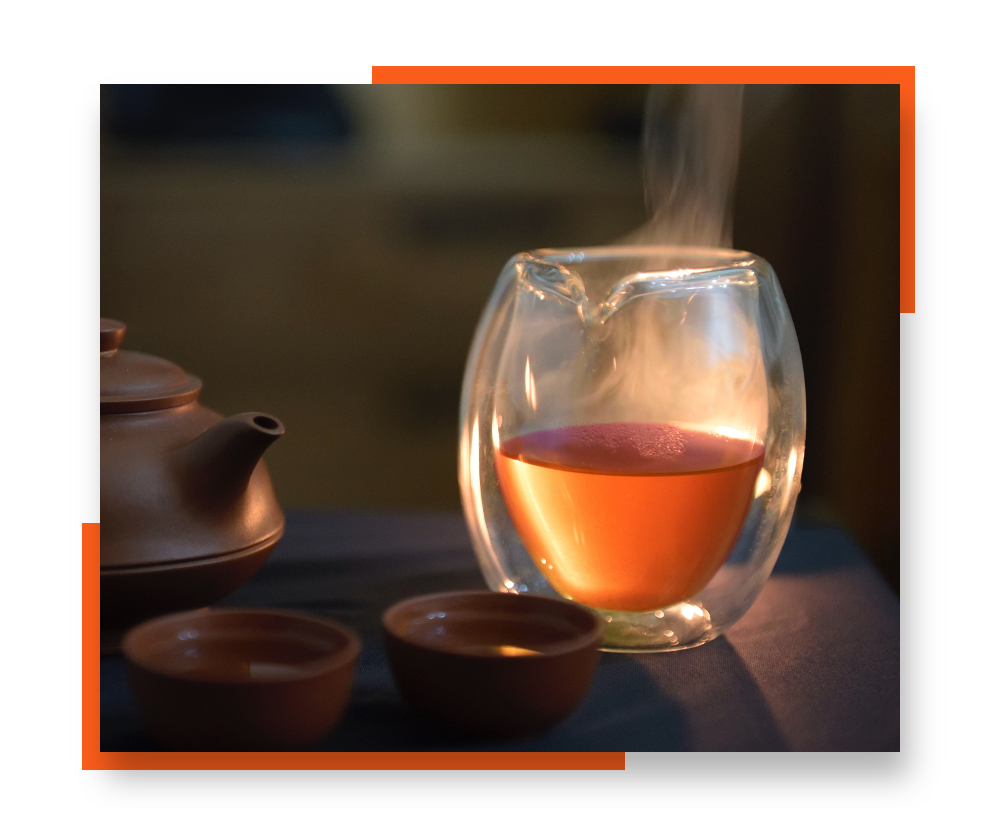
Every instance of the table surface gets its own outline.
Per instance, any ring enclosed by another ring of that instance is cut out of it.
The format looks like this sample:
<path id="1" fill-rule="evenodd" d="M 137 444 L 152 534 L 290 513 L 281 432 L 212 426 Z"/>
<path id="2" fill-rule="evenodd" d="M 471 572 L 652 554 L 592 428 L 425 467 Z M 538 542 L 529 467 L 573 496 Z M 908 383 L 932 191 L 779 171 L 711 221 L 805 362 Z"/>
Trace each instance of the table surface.
<path id="1" fill-rule="evenodd" d="M 899 751 L 899 602 L 852 539 L 839 528 L 793 526 L 772 575 L 749 612 L 723 636 L 703 646 L 679 652 L 628 655 L 603 653 L 589 694 L 572 717 L 540 737 L 509 743 L 465 746 L 441 735 L 410 712 L 393 685 L 379 632 L 379 615 L 388 605 L 408 596 L 437 591 L 485 587 L 460 514 L 343 514 L 288 512 L 285 536 L 267 563 L 249 583 L 217 605 L 295 609 L 335 619 L 353 626 L 363 637 L 350 706 L 342 723 L 316 750 L 339 751 L 495 750 L 569 751 L 788 750 Z M 150 751 L 159 749 L 142 728 L 130 697 L 123 658 L 107 657 L 101 660 L 101 748 L 105 751 Z"/>

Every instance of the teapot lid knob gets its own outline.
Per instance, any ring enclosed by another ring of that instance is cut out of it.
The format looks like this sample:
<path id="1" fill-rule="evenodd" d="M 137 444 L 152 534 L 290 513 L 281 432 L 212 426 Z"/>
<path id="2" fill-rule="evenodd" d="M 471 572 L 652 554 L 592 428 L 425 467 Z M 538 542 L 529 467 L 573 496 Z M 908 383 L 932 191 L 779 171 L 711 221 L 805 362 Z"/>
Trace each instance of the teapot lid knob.
<path id="1" fill-rule="evenodd" d="M 113 319 L 101 318 L 100 351 L 104 352 L 116 350 L 124 338 L 126 327 L 124 323 Z"/>

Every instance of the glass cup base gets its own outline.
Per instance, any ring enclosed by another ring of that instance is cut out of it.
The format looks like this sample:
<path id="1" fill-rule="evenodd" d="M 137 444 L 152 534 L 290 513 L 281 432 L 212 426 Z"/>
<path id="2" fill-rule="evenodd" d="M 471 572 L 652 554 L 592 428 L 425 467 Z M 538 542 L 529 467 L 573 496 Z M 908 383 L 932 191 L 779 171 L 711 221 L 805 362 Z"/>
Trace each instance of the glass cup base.
<path id="1" fill-rule="evenodd" d="M 663 652 L 687 649 L 699 646 L 717 637 L 719 633 L 713 629 L 710 613 L 698 603 L 693 601 L 678 604 L 649 612 L 614 612 L 597 610 L 607 623 L 602 651 L 627 653 L 632 652 Z"/>

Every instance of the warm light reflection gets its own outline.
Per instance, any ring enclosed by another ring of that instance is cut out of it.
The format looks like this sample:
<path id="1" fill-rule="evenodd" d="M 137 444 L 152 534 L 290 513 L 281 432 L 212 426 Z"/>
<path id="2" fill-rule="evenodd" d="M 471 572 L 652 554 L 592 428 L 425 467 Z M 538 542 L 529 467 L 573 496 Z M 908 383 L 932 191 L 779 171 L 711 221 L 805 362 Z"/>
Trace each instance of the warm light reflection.
<path id="1" fill-rule="evenodd" d="M 492 552 L 492 547 L 489 541 L 488 530 L 482 501 L 480 477 L 480 454 L 478 424 L 478 418 L 473 424 L 471 434 L 469 453 L 469 468 L 470 486 L 474 499 L 474 507 L 480 530 L 484 535 L 488 547 Z"/>
<path id="2" fill-rule="evenodd" d="M 793 491 L 795 484 L 795 477 L 797 462 L 797 452 L 795 448 L 792 448 L 789 453 L 786 465 L 785 488 L 782 504 L 782 513 L 793 496 Z"/>
<path id="3" fill-rule="evenodd" d="M 537 411 L 537 400 L 535 382 L 530 366 L 530 358 L 526 358 L 525 369 L 525 390 L 526 396 L 533 410 Z"/>
<path id="4" fill-rule="evenodd" d="M 772 481 L 769 471 L 766 469 L 762 468 L 758 476 L 755 487 L 755 492 L 754 497 L 757 498 L 766 493 L 770 490 Z"/>

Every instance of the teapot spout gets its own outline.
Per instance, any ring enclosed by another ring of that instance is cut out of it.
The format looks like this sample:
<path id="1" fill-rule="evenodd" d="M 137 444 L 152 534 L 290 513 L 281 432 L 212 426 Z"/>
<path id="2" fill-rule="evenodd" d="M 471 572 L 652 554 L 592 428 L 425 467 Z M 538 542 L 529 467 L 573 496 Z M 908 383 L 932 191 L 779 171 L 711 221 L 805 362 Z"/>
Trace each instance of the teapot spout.
<path id="1" fill-rule="evenodd" d="M 225 501 L 236 499 L 245 492 L 252 474 L 265 450 L 285 432 L 283 425 L 273 416 L 256 412 L 238 414 L 225 419 L 208 429 L 174 454 L 186 487 L 206 499 Z"/>

